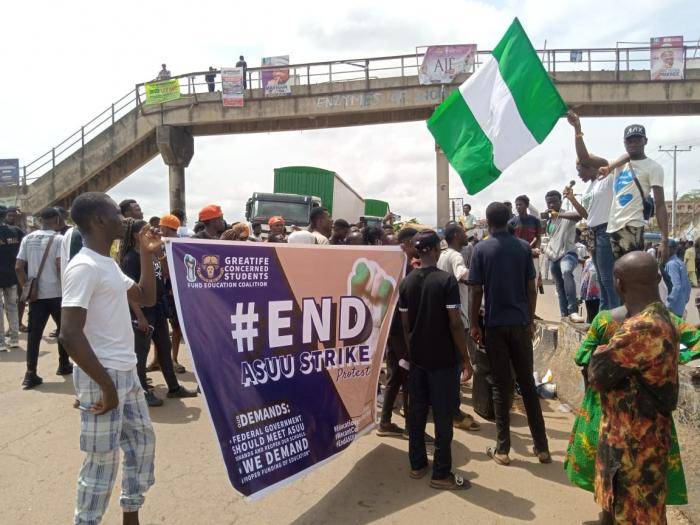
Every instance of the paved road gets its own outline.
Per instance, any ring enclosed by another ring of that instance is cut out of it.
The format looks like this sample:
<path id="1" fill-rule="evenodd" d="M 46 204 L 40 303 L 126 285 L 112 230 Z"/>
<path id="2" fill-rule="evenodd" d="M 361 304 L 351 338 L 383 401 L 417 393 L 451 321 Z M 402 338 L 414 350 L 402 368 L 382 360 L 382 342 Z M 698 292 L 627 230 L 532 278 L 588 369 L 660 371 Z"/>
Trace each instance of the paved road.
<path id="1" fill-rule="evenodd" d="M 483 454 L 496 437 L 493 424 L 482 421 L 482 432 L 456 431 L 453 452 L 455 467 L 474 483 L 471 490 L 460 493 L 442 493 L 428 488 L 427 479 L 416 481 L 408 479 L 407 442 L 401 439 L 382 439 L 372 434 L 363 437 L 335 461 L 259 501 L 245 502 L 229 485 L 202 398 L 182 400 L 166 400 L 165 406 L 151 410 L 157 437 L 156 485 L 150 490 L 141 516 L 143 524 L 186 524 L 283 523 L 310 524 L 327 523 L 358 524 L 371 523 L 515 523 L 529 521 L 540 524 L 595 523 L 599 512 L 590 494 L 570 486 L 563 472 L 562 461 L 573 417 L 557 410 L 559 402 L 543 402 L 554 463 L 541 466 L 530 453 L 531 441 L 524 416 L 513 415 L 513 465 L 501 468 Z M 73 393 L 72 380 L 53 375 L 57 365 L 56 343 L 44 342 L 38 368 L 46 383 L 36 390 L 25 392 L 19 388 L 24 369 L 25 350 L 0 353 L 0 460 L 0 505 L 3 524 L 50 524 L 71 522 L 76 476 L 81 459 L 78 444 L 78 414 L 72 407 Z M 104 524 L 119 523 L 118 488 L 114 492 Z M 161 374 L 152 374 L 159 397 L 165 397 L 165 387 Z M 189 372 L 180 376 L 186 386 L 194 386 L 194 376 Z M 465 390 L 465 407 L 468 411 L 469 391 Z M 403 419 L 396 415 L 396 421 L 403 425 Z"/>

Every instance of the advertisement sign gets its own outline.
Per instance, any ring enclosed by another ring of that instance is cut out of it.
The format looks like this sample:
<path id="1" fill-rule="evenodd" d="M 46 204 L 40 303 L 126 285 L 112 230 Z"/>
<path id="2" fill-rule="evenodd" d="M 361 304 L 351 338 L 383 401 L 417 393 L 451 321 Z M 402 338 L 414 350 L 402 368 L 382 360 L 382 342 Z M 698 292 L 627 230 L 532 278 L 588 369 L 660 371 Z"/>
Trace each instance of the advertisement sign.
<path id="1" fill-rule="evenodd" d="M 157 104 L 179 99 L 181 95 L 179 81 L 178 79 L 171 79 L 169 80 L 145 83 L 146 99 L 146 104 Z"/>
<path id="2" fill-rule="evenodd" d="M 224 107 L 244 107 L 244 95 L 243 78 L 244 72 L 242 67 L 237 67 L 235 68 L 221 68 L 222 90 L 222 102 Z"/>
<path id="3" fill-rule="evenodd" d="M 650 43 L 651 80 L 682 80 L 684 77 L 684 63 L 685 55 L 682 36 L 673 36 L 669 37 L 657 37 L 651 38 Z"/>
<path id="4" fill-rule="evenodd" d="M 285 96 L 291 94 L 291 85 L 293 84 L 288 67 L 289 63 L 289 55 L 268 57 L 262 58 L 262 67 L 279 66 L 272 69 L 262 70 L 261 75 L 264 92 L 264 96 Z"/>
<path id="5" fill-rule="evenodd" d="M 231 484 L 241 495 L 258 497 L 303 474 L 347 448 L 358 437 L 374 428 L 378 379 L 400 281 L 405 271 L 405 257 L 399 247 L 364 247 L 269 244 L 188 239 L 174 239 L 167 244 L 168 261 L 181 326 L 212 421 Z"/>
<path id="6" fill-rule="evenodd" d="M 0 187 L 5 186 L 14 186 L 19 184 L 19 159 L 0 159 Z"/>
<path id="7" fill-rule="evenodd" d="M 469 45 L 453 45 L 431 46 L 427 48 L 419 72 L 419 81 L 421 85 L 436 84 L 450 84 L 457 75 L 471 71 L 473 67 L 476 55 L 477 46 L 474 43 Z"/>

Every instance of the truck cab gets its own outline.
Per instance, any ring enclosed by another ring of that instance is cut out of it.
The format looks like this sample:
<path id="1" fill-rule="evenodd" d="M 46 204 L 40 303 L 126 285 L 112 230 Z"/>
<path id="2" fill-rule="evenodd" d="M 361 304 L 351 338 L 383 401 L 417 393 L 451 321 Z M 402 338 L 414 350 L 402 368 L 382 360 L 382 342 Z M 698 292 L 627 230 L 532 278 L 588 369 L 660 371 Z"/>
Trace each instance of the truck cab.
<path id="1" fill-rule="evenodd" d="M 286 193 L 265 193 L 255 192 L 247 202 L 246 207 L 246 220 L 251 223 L 258 221 L 262 223 L 263 234 L 269 232 L 268 220 L 274 216 L 280 216 L 284 218 L 287 231 L 291 231 L 293 225 L 304 229 L 310 225 L 310 213 L 313 208 L 321 206 L 321 199 L 315 196 L 290 194 Z"/>

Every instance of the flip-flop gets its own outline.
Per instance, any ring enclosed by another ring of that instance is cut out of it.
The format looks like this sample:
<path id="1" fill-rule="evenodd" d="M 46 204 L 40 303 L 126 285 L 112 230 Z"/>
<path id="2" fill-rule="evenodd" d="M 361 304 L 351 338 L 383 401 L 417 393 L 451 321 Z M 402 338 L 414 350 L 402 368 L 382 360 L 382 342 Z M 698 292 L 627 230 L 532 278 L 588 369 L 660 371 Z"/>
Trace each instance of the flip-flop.
<path id="1" fill-rule="evenodd" d="M 428 473 L 430 465 L 429 464 L 427 465 L 421 469 L 415 470 L 411 470 L 409 474 L 410 478 L 415 479 L 422 479 Z"/>
<path id="2" fill-rule="evenodd" d="M 471 488 L 471 483 L 460 475 L 450 474 L 450 476 L 445 479 L 450 481 L 450 483 L 441 483 L 446 480 L 436 480 L 431 479 L 430 483 L 430 487 L 435 489 L 442 490 L 448 490 L 452 491 L 465 490 Z"/>
<path id="3" fill-rule="evenodd" d="M 496 456 L 496 451 L 494 447 L 488 447 L 486 451 L 487 456 L 492 459 L 498 464 L 502 466 L 507 466 L 510 464 L 510 460 L 506 461 L 503 460 Z"/>

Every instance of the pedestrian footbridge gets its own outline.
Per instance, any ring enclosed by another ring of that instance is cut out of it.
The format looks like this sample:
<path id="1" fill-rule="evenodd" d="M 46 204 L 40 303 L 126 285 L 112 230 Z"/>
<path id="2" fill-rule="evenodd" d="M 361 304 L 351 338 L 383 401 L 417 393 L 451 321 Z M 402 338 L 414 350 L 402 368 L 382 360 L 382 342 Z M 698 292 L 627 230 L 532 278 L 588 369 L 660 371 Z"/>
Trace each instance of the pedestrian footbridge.
<path id="1" fill-rule="evenodd" d="M 448 85 L 420 85 L 417 74 L 423 54 L 395 56 L 289 65 L 294 84 L 290 97 L 265 97 L 261 88 L 261 68 L 248 68 L 244 108 L 223 107 L 218 78 L 215 91 L 209 93 L 203 71 L 178 76 L 182 98 L 163 104 L 146 106 L 144 84 L 137 84 L 134 89 L 60 143 L 36 159 L 25 163 L 21 170 L 19 186 L 1 189 L 0 196 L 5 202 L 13 197 L 26 212 L 35 213 L 49 205 L 68 205 L 79 194 L 86 191 L 107 191 L 160 153 L 170 172 L 170 202 L 173 207 L 185 208 L 185 170 L 194 152 L 193 136 L 313 129 L 426 120 L 439 103 L 468 77 L 464 74 Z M 700 58 L 697 46 L 686 47 L 685 79 L 673 81 L 650 81 L 649 48 L 562 50 L 539 51 L 542 61 L 567 104 L 583 116 L 687 115 L 700 113 Z M 479 52 L 476 67 L 486 59 L 488 52 Z"/>

